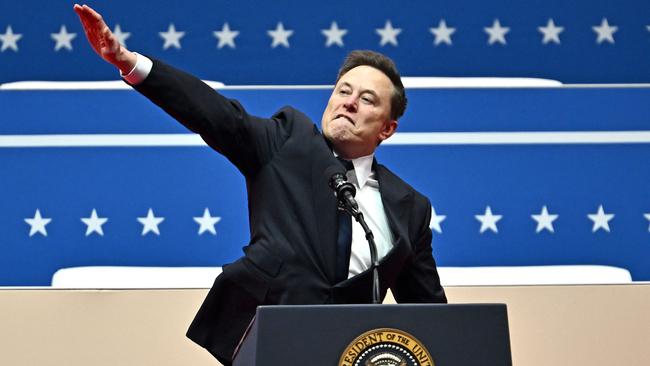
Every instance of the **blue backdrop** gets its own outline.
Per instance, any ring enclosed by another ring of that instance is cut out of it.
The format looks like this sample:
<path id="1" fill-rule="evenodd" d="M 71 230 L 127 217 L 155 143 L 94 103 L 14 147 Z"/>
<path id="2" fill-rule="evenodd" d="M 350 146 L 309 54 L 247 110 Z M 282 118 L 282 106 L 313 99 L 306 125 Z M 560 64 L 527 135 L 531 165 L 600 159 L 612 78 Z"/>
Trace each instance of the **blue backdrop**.
<path id="1" fill-rule="evenodd" d="M 405 76 L 519 76 L 552 78 L 568 83 L 650 83 L 650 2 L 643 0 L 613 1 L 609 0 L 447 1 L 412 0 L 408 1 L 374 0 L 290 1 L 161 0 L 157 2 L 125 0 L 98 0 L 90 3 L 102 13 L 112 29 L 119 25 L 128 48 L 164 59 L 201 77 L 231 84 L 331 84 L 343 57 L 349 50 L 363 48 L 379 50 L 394 58 Z M 71 2 L 38 0 L 28 2 L 1 0 L 0 5 L 0 55 L 0 83 L 18 80 L 105 80 L 118 78 L 114 69 L 98 60 L 86 42 Z M 282 29 L 293 32 L 284 38 L 272 38 L 268 32 Z M 489 34 L 485 28 L 493 31 L 492 43 Z M 160 33 L 168 36 L 167 43 Z"/>
<path id="2" fill-rule="evenodd" d="M 650 134 L 649 88 L 613 88 L 409 90 L 410 106 L 397 135 L 378 151 L 378 158 L 431 198 L 439 220 L 433 223 L 435 254 L 441 265 L 606 264 L 629 268 L 635 280 L 650 280 L 650 196 L 647 189 Z M 331 84 L 344 55 L 352 49 L 374 49 L 393 57 L 405 76 L 515 76 L 553 78 L 568 83 L 650 83 L 650 2 L 642 0 L 516 1 L 342 1 L 156 1 L 97 0 L 90 4 L 102 13 L 112 29 L 120 32 L 129 49 L 161 58 L 202 78 L 233 84 Z M 239 256 L 248 239 L 244 181 L 225 159 L 185 135 L 184 129 L 133 91 L 4 91 L 0 91 L 0 285 L 47 285 L 57 268 L 85 265 L 220 265 Z M 30 2 L 0 0 L 0 83 L 22 80 L 116 80 L 117 70 L 99 60 L 87 44 L 71 2 L 38 0 Z M 248 90 L 228 89 L 224 93 L 243 102 L 252 113 L 268 116 L 284 104 L 293 104 L 318 121 L 329 90 Z M 485 214 L 488 206 L 499 221 L 483 228 L 476 216 Z M 505 142 L 492 132 L 506 132 Z"/>
<path id="3" fill-rule="evenodd" d="M 499 265 L 588 264 L 613 265 L 629 269 L 635 280 L 650 280 L 650 197 L 648 193 L 650 150 L 650 116 L 647 109 L 650 88 L 559 88 L 555 89 L 416 89 L 408 91 L 411 103 L 396 135 L 378 150 L 378 158 L 430 198 L 437 214 L 446 216 L 434 230 L 434 254 L 442 266 Z M 248 241 L 245 190 L 242 177 L 225 159 L 208 148 L 185 140 L 186 130 L 134 91 L 0 91 L 0 227 L 0 285 L 48 285 L 52 274 L 60 267 L 97 265 L 201 266 L 222 264 L 237 258 Z M 253 114 L 268 115 L 289 102 L 318 122 L 329 95 L 329 90 L 229 90 L 222 91 L 228 96 L 239 99 Z M 477 215 L 484 215 L 487 207 L 502 218 L 482 232 Z M 538 224 L 530 215 L 539 215 L 545 205 L 550 215 L 560 215 L 538 233 Z M 217 221 L 214 225 L 215 234 L 202 228 L 193 218 L 202 217 L 206 208 Z M 157 226 L 159 235 L 139 222 L 151 208 L 154 216 L 165 219 Z M 84 224 L 93 210 L 108 221 L 101 225 L 103 235 Z M 529 143 L 542 132 L 555 132 L 564 142 L 542 135 L 542 143 Z M 506 132 L 510 141 L 495 142 L 490 132 Z M 38 209 L 43 228 L 40 232 L 25 220 L 34 220 Z M 140 146 L 152 141 L 153 147 L 129 146 L 124 137 L 136 137 Z M 459 133 L 475 133 L 486 143 L 476 144 Z M 619 143 L 598 143 L 593 137 L 606 130 L 606 139 Z M 599 226 L 587 215 L 595 215 L 602 204 L 603 214 Z M 158 141 L 160 134 L 180 143 L 181 147 Z M 626 132 L 631 139 L 619 139 L 617 132 Z M 92 146 L 80 147 L 74 136 Z M 40 142 L 25 140 L 31 137 L 43 138 Z M 417 137 L 424 142 L 411 144 Z M 60 140 L 64 147 L 53 147 Z"/>

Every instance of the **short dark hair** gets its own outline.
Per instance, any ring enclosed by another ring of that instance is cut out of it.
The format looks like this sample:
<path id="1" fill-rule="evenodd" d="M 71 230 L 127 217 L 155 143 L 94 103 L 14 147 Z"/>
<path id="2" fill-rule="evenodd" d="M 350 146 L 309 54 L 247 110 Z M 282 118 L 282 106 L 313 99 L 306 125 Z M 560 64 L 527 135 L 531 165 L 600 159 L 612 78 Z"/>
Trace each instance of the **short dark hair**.
<path id="1" fill-rule="evenodd" d="M 393 94 L 391 98 L 391 117 L 395 120 L 399 119 L 404 113 L 407 104 L 407 100 L 404 87 L 402 83 L 400 75 L 394 62 L 388 57 L 380 53 L 368 50 L 354 50 L 348 54 L 341 67 L 337 76 L 336 84 L 343 75 L 352 69 L 359 66 L 370 66 L 377 69 L 385 74 L 391 81 L 393 85 Z"/>

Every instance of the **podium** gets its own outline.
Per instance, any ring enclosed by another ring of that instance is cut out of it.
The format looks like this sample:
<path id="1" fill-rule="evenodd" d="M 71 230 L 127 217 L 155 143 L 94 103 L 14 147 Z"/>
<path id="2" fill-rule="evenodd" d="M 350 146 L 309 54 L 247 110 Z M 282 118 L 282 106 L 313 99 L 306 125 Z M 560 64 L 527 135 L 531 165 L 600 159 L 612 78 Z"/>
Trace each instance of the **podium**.
<path id="1" fill-rule="evenodd" d="M 284 365 L 338 366 L 411 365 L 428 366 L 512 366 L 506 306 L 502 304 L 399 304 L 395 305 L 320 305 L 258 306 L 256 316 L 235 354 L 233 366 L 276 366 Z"/>

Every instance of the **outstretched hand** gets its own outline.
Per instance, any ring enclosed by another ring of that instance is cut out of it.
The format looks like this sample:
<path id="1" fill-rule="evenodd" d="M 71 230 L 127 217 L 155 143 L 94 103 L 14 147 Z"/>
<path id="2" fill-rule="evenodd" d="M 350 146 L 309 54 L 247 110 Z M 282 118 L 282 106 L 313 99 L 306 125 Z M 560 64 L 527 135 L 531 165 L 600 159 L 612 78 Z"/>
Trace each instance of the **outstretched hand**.
<path id="1" fill-rule="evenodd" d="M 119 68 L 124 75 L 129 72 L 134 68 L 137 61 L 137 56 L 120 44 L 118 40 L 104 21 L 101 15 L 87 5 L 82 5 L 75 4 L 73 9 L 79 17 L 83 27 L 86 36 L 94 51 L 107 62 Z"/>

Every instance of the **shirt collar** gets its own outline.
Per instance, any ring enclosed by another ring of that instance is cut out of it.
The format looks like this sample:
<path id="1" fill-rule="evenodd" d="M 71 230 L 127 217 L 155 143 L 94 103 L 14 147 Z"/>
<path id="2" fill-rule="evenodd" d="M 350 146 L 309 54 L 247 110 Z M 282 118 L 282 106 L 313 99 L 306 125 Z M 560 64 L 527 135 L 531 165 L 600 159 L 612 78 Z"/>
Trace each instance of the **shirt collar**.
<path id="1" fill-rule="evenodd" d="M 363 188 L 372 173 L 372 166 L 374 158 L 374 153 L 369 155 L 357 158 L 352 160 L 354 166 L 358 184 L 360 188 Z"/>
<path id="2" fill-rule="evenodd" d="M 366 183 L 367 183 L 368 179 L 372 173 L 372 166 L 374 158 L 374 152 L 372 154 L 353 159 L 351 161 L 354 167 L 354 172 L 356 177 L 356 181 L 359 188 L 363 188 Z M 338 156 L 335 151 L 333 155 Z"/>

